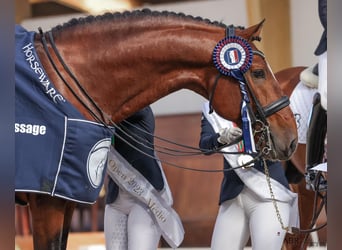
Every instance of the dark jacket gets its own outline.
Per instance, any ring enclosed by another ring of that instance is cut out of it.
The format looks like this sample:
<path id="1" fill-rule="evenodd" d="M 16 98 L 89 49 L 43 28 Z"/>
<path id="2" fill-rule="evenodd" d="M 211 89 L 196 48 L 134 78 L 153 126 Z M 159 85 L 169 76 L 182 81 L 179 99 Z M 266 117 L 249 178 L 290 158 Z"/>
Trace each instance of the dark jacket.
<path id="1" fill-rule="evenodd" d="M 322 54 L 326 51 L 327 51 L 327 0 L 319 0 L 318 3 L 318 8 L 320 21 L 324 29 L 321 38 L 317 47 L 314 53 L 318 56 Z"/>
<path id="2" fill-rule="evenodd" d="M 148 106 L 126 119 L 127 122 L 123 121 L 118 125 L 131 136 L 143 144 L 148 146 L 150 148 L 147 148 L 136 142 L 131 138 L 120 131 L 116 130 L 117 133 L 131 144 L 147 154 L 154 156 L 154 145 L 153 147 L 154 140 L 153 136 L 155 127 L 155 122 L 153 113 L 150 107 Z M 164 184 L 160 168 L 156 160 L 147 156 L 133 148 L 125 142 L 117 137 L 114 137 L 114 145 L 117 151 L 136 169 L 159 191 L 163 189 Z M 117 197 L 119 188 L 115 182 L 109 177 L 107 192 L 106 203 L 113 203 Z M 143 132 L 147 130 L 147 133 Z"/>
<path id="3" fill-rule="evenodd" d="M 221 189 L 219 203 L 220 204 L 225 201 L 235 198 L 242 190 L 245 185 L 235 172 L 234 169 L 230 171 L 225 171 L 224 174 L 223 180 L 221 184 Z M 201 129 L 201 135 L 199 145 L 200 148 L 204 150 L 211 150 L 223 146 L 217 140 L 219 134 L 215 132 L 213 128 L 207 119 L 202 114 Z M 288 182 L 285 176 L 284 170 L 280 162 L 275 162 L 267 161 L 271 178 L 275 179 L 287 188 L 289 188 Z M 263 161 L 255 162 L 254 168 L 264 173 Z M 230 169 L 231 167 L 225 158 L 223 156 L 224 165 L 224 169 Z"/>

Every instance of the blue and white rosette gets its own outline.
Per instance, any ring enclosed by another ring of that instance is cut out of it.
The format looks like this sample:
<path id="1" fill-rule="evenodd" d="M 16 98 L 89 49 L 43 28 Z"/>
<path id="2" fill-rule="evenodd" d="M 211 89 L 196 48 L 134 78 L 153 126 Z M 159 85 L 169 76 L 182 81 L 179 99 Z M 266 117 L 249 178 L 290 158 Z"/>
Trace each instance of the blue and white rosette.
<path id="1" fill-rule="evenodd" d="M 237 36 L 230 36 L 225 38 L 218 42 L 213 51 L 213 61 L 215 66 L 219 71 L 222 74 L 226 76 L 230 76 L 242 81 L 244 81 L 243 75 L 250 67 L 252 63 L 253 56 L 253 52 L 251 47 L 249 43 L 244 38 Z"/>

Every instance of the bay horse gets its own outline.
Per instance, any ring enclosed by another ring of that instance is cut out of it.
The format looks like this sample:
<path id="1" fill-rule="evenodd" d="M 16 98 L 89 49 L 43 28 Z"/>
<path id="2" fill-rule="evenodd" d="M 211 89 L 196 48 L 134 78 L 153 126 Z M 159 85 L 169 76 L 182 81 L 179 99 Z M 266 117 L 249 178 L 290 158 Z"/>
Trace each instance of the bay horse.
<path id="1" fill-rule="evenodd" d="M 24 61 L 31 64 L 31 69 L 40 74 L 40 80 L 49 78 L 49 82 L 44 87 L 47 95 L 55 101 L 69 102 L 86 120 L 100 122 L 105 126 L 110 126 L 123 120 L 142 108 L 171 93 L 181 89 L 188 89 L 210 100 L 213 107 L 218 114 L 241 125 L 240 104 L 242 100 L 238 81 L 230 76 L 218 77 L 219 73 L 213 62 L 212 56 L 214 47 L 226 36 L 227 25 L 201 18 L 168 12 L 155 12 L 146 9 L 137 11 L 99 15 L 71 20 L 63 25 L 59 25 L 46 32 L 34 33 L 31 49 L 36 49 L 36 62 L 32 58 L 32 51 L 25 52 L 27 57 Z M 246 40 L 253 51 L 253 56 L 250 67 L 244 74 L 248 87 L 248 93 L 251 97 L 251 108 L 259 117 L 264 118 L 264 122 L 268 127 L 271 149 L 265 158 L 285 160 L 290 158 L 296 147 L 297 141 L 296 124 L 291 110 L 283 98 L 283 94 L 264 56 L 253 42 L 261 39 L 260 34 L 264 21 L 245 29 L 240 27 L 235 29 L 236 35 Z M 22 204 L 28 204 L 31 215 L 34 250 L 56 249 L 66 249 L 70 224 L 76 201 L 46 193 L 24 191 L 16 189 L 16 201 Z M 29 124 L 18 124 L 18 133 L 22 132 L 30 135 L 34 132 Z M 37 127 L 37 136 L 46 134 L 45 127 Z M 88 134 L 90 130 L 84 130 L 83 135 Z M 22 174 L 16 169 L 16 176 Z M 18 91 L 16 78 L 16 96 Z M 20 155 L 16 151 L 16 159 Z M 49 151 L 44 148 L 45 154 Z M 44 189 L 50 186 L 45 184 Z M 70 181 L 75 181 L 71 176 Z"/>
<path id="2" fill-rule="evenodd" d="M 312 190 L 307 189 L 307 184 L 304 177 L 306 173 L 306 144 L 298 143 L 295 151 L 289 161 L 283 161 L 287 177 L 291 186 L 292 190 L 298 194 L 298 202 L 300 218 L 300 230 L 302 231 L 291 235 L 287 234 L 284 243 L 286 250 L 293 250 L 306 249 L 311 241 L 307 241 L 307 237 L 316 222 L 318 214 L 320 211 L 319 207 L 322 201 L 320 196 Z M 281 70 L 275 73 L 275 75 L 282 89 L 289 98 L 295 88 L 300 81 L 300 74 L 308 67 L 300 66 L 292 67 Z"/>

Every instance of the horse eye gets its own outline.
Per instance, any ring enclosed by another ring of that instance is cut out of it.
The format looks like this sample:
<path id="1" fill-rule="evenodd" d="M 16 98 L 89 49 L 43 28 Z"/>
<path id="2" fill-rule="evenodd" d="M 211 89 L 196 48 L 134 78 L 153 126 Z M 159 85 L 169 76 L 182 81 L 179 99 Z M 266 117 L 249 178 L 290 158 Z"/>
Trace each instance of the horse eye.
<path id="1" fill-rule="evenodd" d="M 261 70 L 256 70 L 252 72 L 253 77 L 261 79 L 259 78 L 265 78 L 265 74 L 264 70 L 259 69 Z"/>

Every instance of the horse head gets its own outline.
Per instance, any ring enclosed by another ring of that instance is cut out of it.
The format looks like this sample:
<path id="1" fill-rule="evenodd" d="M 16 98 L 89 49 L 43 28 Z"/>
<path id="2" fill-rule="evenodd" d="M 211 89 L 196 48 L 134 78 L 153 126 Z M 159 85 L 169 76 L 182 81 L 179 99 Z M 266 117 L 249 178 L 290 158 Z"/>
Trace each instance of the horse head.
<path id="1" fill-rule="evenodd" d="M 261 41 L 260 34 L 264 21 L 258 24 L 242 30 L 236 30 L 236 34 L 245 39 L 251 47 L 252 58 L 249 68 L 242 72 L 239 81 L 234 73 L 227 76 L 217 77 L 217 81 L 211 102 L 213 107 L 217 113 L 226 118 L 235 119 L 239 120 L 238 124 L 242 126 L 240 110 L 235 110 L 234 114 L 230 108 L 233 102 L 237 102 L 241 103 L 241 96 L 245 99 L 243 92 L 248 91 L 248 109 L 250 113 L 252 127 L 253 127 L 256 146 L 259 151 L 263 151 L 264 157 L 271 159 L 278 159 L 285 160 L 289 158 L 295 150 L 297 143 L 297 131 L 295 121 L 293 118 L 293 114 L 289 106 L 289 100 L 283 93 L 263 53 L 255 46 L 254 41 Z M 238 87 L 243 81 L 247 86 L 240 86 L 240 91 Z M 233 81 L 235 88 L 230 87 Z M 228 113 L 231 117 L 226 117 Z M 225 95 L 230 92 L 229 96 Z"/>

